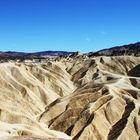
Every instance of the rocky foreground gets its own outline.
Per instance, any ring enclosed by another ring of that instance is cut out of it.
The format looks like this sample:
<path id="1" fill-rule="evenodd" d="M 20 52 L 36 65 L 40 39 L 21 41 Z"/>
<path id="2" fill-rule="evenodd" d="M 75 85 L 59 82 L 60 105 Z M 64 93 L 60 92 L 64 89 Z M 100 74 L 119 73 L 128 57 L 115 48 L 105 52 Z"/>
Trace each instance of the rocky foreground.
<path id="1" fill-rule="evenodd" d="M 70 140 L 68 139 L 80 140 L 136 140 L 140 139 L 140 57 L 128 56 L 116 56 L 112 57 L 98 56 L 100 57 L 88 58 L 89 57 L 62 58 L 56 61 L 45 63 L 32 64 L 12 63 L 4 63 L 0 64 L 0 139 L 3 140 Z"/>

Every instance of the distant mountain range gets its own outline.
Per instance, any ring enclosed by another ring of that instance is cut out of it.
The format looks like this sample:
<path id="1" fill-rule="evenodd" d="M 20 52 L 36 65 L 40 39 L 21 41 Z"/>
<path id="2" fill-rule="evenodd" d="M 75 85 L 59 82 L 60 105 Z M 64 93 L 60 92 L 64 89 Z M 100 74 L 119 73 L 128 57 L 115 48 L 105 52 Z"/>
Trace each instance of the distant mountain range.
<path id="1" fill-rule="evenodd" d="M 108 56 L 112 56 L 129 55 L 140 56 L 140 42 L 137 42 L 137 43 L 126 45 L 113 47 L 108 49 L 104 49 L 96 52 L 92 52 L 85 54 L 88 55 L 90 57 L 99 56 L 103 56 L 101 55 Z M 0 58 L 3 59 L 7 58 L 8 59 L 25 58 L 39 58 L 53 56 L 60 56 L 76 54 L 76 52 L 59 51 L 46 51 L 30 53 L 20 52 L 9 51 L 5 52 L 0 52 Z"/>
<path id="2" fill-rule="evenodd" d="M 20 52 L 9 51 L 5 52 L 0 52 L 0 58 L 6 58 L 10 59 L 21 58 L 39 58 L 44 57 L 55 56 L 59 56 L 70 55 L 74 53 L 74 52 L 59 51 L 46 51 L 38 52 L 30 53 Z"/>
<path id="3" fill-rule="evenodd" d="M 96 52 L 92 52 L 88 53 L 89 58 L 90 57 L 95 56 L 103 56 L 101 55 L 108 56 L 114 56 L 129 55 L 140 56 L 140 42 L 137 42 L 137 43 L 126 45 L 113 47 L 108 49 L 104 49 Z"/>

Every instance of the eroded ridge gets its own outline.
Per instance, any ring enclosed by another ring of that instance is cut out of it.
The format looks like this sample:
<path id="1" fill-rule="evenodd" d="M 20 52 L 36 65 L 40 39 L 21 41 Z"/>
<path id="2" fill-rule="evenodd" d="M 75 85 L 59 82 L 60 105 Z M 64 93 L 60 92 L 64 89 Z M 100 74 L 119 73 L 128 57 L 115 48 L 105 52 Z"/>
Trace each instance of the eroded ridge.
<path id="1" fill-rule="evenodd" d="M 81 56 L 74 56 L 72 57 L 58 58 L 54 61 L 50 61 L 46 63 L 31 64 L 15 63 L 6 63 L 0 64 L 0 138 L 3 139 L 5 138 L 13 140 L 20 139 L 29 139 L 34 140 L 38 139 L 42 140 L 49 139 L 66 139 L 83 140 L 87 139 L 96 140 L 135 140 L 139 139 L 140 135 L 140 69 L 139 71 L 140 58 L 132 56 L 125 56 L 107 57 L 103 56 L 90 58 Z"/>

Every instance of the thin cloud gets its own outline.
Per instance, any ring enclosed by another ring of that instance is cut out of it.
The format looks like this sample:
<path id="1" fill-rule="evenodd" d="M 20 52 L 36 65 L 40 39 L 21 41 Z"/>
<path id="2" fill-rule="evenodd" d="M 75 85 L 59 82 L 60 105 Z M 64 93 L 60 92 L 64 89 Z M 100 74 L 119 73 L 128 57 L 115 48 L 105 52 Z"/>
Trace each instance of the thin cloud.
<path id="1" fill-rule="evenodd" d="M 101 31 L 100 34 L 105 35 L 108 33 L 104 31 Z"/>
<path id="2" fill-rule="evenodd" d="M 88 37 L 86 39 L 87 42 L 90 42 L 92 39 Z"/>

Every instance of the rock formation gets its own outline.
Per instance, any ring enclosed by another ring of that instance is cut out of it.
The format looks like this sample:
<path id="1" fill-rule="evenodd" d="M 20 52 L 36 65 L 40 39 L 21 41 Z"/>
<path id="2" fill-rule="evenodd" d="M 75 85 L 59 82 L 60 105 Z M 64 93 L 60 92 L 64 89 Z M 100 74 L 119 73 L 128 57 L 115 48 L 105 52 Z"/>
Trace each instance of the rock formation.
<path id="1" fill-rule="evenodd" d="M 140 61 L 140 57 L 130 56 L 97 56 L 99 57 L 87 58 L 79 57 L 61 58 L 57 61 L 52 61 L 45 63 L 32 64 L 12 63 L 4 63 L 0 64 L 0 140 L 53 140 L 57 139 L 68 140 L 68 139 L 79 140 L 136 140 L 140 139 L 140 71 L 139 67 Z"/>

